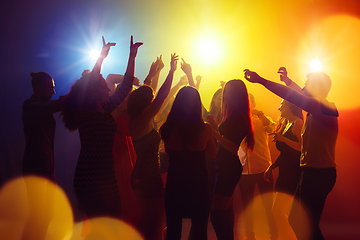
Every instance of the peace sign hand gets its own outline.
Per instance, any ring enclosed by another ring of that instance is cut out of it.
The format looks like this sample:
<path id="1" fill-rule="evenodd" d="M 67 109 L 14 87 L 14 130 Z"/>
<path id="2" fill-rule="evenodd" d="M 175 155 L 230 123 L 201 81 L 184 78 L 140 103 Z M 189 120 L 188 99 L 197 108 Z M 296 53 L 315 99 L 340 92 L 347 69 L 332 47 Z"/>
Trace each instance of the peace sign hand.
<path id="1" fill-rule="evenodd" d="M 106 43 L 103 35 L 102 37 L 103 45 L 100 55 L 100 57 L 104 59 L 105 58 L 107 57 L 111 46 L 115 46 L 117 44 L 115 43 L 109 43 L 111 42 Z"/>
<path id="2" fill-rule="evenodd" d="M 142 44 L 143 46 L 143 43 L 141 42 L 136 42 L 134 45 L 133 41 L 133 37 L 131 34 L 130 49 L 130 56 L 135 57 L 136 57 L 138 49 Z"/>

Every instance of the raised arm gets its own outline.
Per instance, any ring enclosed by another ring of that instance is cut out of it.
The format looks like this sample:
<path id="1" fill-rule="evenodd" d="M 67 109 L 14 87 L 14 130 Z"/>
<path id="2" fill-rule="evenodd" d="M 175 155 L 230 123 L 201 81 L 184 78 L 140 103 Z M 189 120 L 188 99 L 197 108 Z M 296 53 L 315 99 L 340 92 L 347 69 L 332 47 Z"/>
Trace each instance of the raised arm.
<path id="1" fill-rule="evenodd" d="M 134 79 L 135 59 L 136 58 L 138 49 L 143 43 L 138 42 L 134 44 L 133 41 L 133 36 L 131 36 L 130 46 L 130 50 L 127 68 L 122 82 L 118 88 L 117 86 L 115 93 L 109 98 L 109 102 L 106 105 L 107 110 L 111 111 L 123 101 L 130 91 L 131 90 Z M 104 105 L 103 108 L 105 107 Z"/>
<path id="2" fill-rule="evenodd" d="M 174 73 L 177 67 L 177 63 L 178 57 L 175 53 L 171 55 L 170 70 L 168 75 L 161 87 L 157 95 L 153 101 L 148 107 L 143 110 L 142 117 L 143 117 L 147 119 L 152 119 L 159 111 L 166 98 L 169 94 L 173 79 Z"/>
<path id="3" fill-rule="evenodd" d="M 102 35 L 103 46 L 100 55 L 95 64 L 91 72 L 91 80 L 96 81 L 98 81 L 100 76 L 101 67 L 102 67 L 103 60 L 107 57 L 111 46 L 115 46 L 117 44 L 115 43 L 109 43 L 111 42 L 106 43 L 104 38 Z"/>
<path id="4" fill-rule="evenodd" d="M 153 79 L 155 76 L 156 75 L 159 63 L 158 58 L 154 63 L 153 61 L 150 67 L 149 72 L 147 76 L 144 81 L 144 85 L 147 85 L 152 87 L 152 83 Z"/>
<path id="5" fill-rule="evenodd" d="M 284 82 L 286 85 L 287 86 L 299 92 L 302 92 L 302 88 L 297 84 L 290 79 L 287 74 L 288 74 L 287 69 L 284 67 L 280 67 L 277 73 L 281 74 L 280 75 L 280 81 Z"/>
<path id="6" fill-rule="evenodd" d="M 318 116 L 322 115 L 321 108 L 321 103 L 319 99 L 312 97 L 306 96 L 290 87 L 285 86 L 281 84 L 267 80 L 261 77 L 255 72 L 245 69 L 245 79 L 253 83 L 259 83 L 275 94 L 284 99 L 292 103 L 298 107 L 310 113 L 314 116 Z"/>
<path id="7" fill-rule="evenodd" d="M 157 67 L 155 76 L 153 77 L 151 82 L 151 86 L 154 92 L 154 94 L 157 90 L 159 79 L 160 73 L 161 71 L 164 67 L 165 66 L 163 61 L 162 59 L 162 55 L 159 55 L 161 56 L 157 58 L 158 65 Z"/>
<path id="8" fill-rule="evenodd" d="M 200 85 L 202 78 L 202 76 L 198 75 L 197 75 L 195 79 L 196 79 L 196 83 L 195 87 L 199 92 Z"/>
<path id="9" fill-rule="evenodd" d="M 193 77 L 192 73 L 192 69 L 190 65 L 191 64 L 186 63 L 184 59 L 182 58 L 181 68 L 184 72 L 186 75 L 188 79 L 189 85 L 195 88 L 196 88 Z"/>

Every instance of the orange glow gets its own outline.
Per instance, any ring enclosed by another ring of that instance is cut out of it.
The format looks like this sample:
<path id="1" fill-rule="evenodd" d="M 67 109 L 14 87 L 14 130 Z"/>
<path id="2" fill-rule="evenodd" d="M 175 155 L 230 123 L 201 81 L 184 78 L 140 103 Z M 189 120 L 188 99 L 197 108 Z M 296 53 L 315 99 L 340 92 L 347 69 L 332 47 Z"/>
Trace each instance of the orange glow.
<path id="1" fill-rule="evenodd" d="M 100 218 L 95 218 L 90 220 L 91 229 L 86 237 L 87 240 L 97 240 L 101 239 L 108 240 L 129 239 L 134 240 L 140 240 L 144 239 L 141 236 L 134 228 L 122 221 L 111 218 L 102 217 Z M 67 236 L 64 240 L 77 240 L 84 239 L 84 236 L 80 236 L 84 222 L 80 222 L 75 225 L 72 233 Z"/>
<path id="2" fill-rule="evenodd" d="M 358 61 L 360 54 L 360 20 L 351 16 L 341 15 L 326 18 L 314 27 L 304 36 L 302 45 L 299 49 L 299 59 L 308 59 L 315 55 L 322 59 L 323 65 L 323 71 L 329 75 L 332 80 L 332 87 L 328 97 L 329 101 L 334 101 L 339 109 L 348 109 L 360 107 L 360 98 L 358 98 L 359 81 L 356 73 L 358 69 Z M 304 77 L 310 70 L 300 64 L 298 67 L 303 74 Z"/>
<path id="3" fill-rule="evenodd" d="M 71 207 L 65 193 L 59 187 L 45 179 L 30 176 L 32 177 L 21 178 L 15 179 L 8 183 L 1 189 L 0 196 L 0 239 L 20 239 L 23 233 L 36 239 L 45 234 L 48 239 L 61 240 L 72 230 L 73 224 L 73 216 Z"/>

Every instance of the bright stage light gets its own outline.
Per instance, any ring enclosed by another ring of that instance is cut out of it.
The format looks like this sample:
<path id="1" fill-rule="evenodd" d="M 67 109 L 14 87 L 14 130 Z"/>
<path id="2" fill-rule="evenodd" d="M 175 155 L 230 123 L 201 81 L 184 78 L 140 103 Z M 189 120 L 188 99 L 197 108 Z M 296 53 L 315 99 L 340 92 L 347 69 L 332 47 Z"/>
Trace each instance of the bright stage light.
<path id="1" fill-rule="evenodd" d="M 100 56 L 100 52 L 97 50 L 94 49 L 90 51 L 89 54 L 92 59 L 96 59 Z"/>
<path id="2" fill-rule="evenodd" d="M 322 67 L 322 66 L 321 62 L 317 59 L 313 59 L 309 64 L 312 70 L 315 71 L 319 71 Z"/>
<path id="3" fill-rule="evenodd" d="M 204 40 L 206 41 L 201 41 L 199 44 L 199 52 L 202 61 L 208 63 L 208 64 L 212 64 L 218 61 L 220 57 L 221 53 L 221 51 L 218 44 L 213 40 Z"/>

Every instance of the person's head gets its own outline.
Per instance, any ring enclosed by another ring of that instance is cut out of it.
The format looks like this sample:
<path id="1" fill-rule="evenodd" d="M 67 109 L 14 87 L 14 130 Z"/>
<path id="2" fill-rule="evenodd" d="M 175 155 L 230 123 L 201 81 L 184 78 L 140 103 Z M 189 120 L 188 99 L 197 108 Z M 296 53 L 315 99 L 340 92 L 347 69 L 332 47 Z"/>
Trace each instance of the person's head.
<path id="1" fill-rule="evenodd" d="M 250 110 L 248 93 L 247 90 L 246 86 L 243 81 L 235 79 L 227 82 L 224 87 L 223 94 L 223 100 L 222 104 L 223 114 L 225 114 L 225 119 L 230 112 L 235 112 L 243 114 L 249 114 Z"/>
<path id="2" fill-rule="evenodd" d="M 307 81 L 305 82 L 305 86 L 303 89 L 305 95 L 310 96 L 317 97 L 321 99 L 326 99 L 327 96 L 331 88 L 331 80 L 329 76 L 323 72 L 312 72 L 308 74 L 307 75 Z"/>
<path id="3" fill-rule="evenodd" d="M 198 134 L 204 129 L 205 125 L 202 115 L 202 105 L 200 96 L 198 92 L 194 87 L 186 86 L 181 88 L 177 94 L 167 118 L 166 122 L 162 126 L 160 131 L 163 138 L 166 143 L 170 135 L 171 130 L 176 126 L 181 137 L 181 140 L 184 145 L 188 145 L 195 141 Z"/>
<path id="4" fill-rule="evenodd" d="M 72 86 L 70 91 L 63 105 L 63 110 L 61 114 L 63 118 L 63 122 L 65 123 L 65 127 L 71 131 L 75 131 L 78 126 L 77 118 L 79 111 L 90 111 L 94 109 L 97 105 L 108 101 L 109 97 L 109 90 L 106 83 L 105 79 L 100 75 L 99 80 L 95 81 L 91 80 L 91 74 L 89 70 L 85 70 L 82 74 L 81 78 L 76 81 Z M 86 102 L 86 106 L 84 105 Z"/>
<path id="5" fill-rule="evenodd" d="M 213 95 L 212 100 L 211 98 L 210 108 L 209 110 L 210 114 L 215 114 L 220 111 L 221 111 L 222 94 L 223 89 L 221 88 L 219 88 Z"/>
<path id="6" fill-rule="evenodd" d="M 31 82 L 33 90 L 33 94 L 38 98 L 44 101 L 49 101 L 55 93 L 54 87 L 55 87 L 54 81 L 50 75 L 44 72 L 40 72 L 36 73 L 29 73 L 32 78 Z"/>
<path id="7" fill-rule="evenodd" d="M 284 118 L 289 120 L 294 118 L 295 117 L 299 117 L 297 118 L 303 119 L 303 117 L 302 110 L 293 104 L 285 100 L 282 100 L 280 105 L 278 109 L 280 112 L 280 117 Z"/>
<path id="8" fill-rule="evenodd" d="M 254 144 L 255 144 L 252 125 L 250 113 L 250 107 L 249 98 L 246 86 L 242 80 L 233 79 L 227 82 L 224 87 L 223 94 L 223 100 L 222 107 L 223 111 L 224 119 L 226 119 L 233 114 L 242 115 L 247 128 L 246 141 L 247 145 L 250 150 L 253 150 Z"/>
<path id="9" fill-rule="evenodd" d="M 127 111 L 131 119 L 138 115 L 142 113 L 145 108 L 150 105 L 154 97 L 152 88 L 146 85 L 144 85 L 130 93 L 128 100 L 127 107 Z"/>
<path id="10" fill-rule="evenodd" d="M 280 111 L 280 115 L 277 121 L 277 125 L 275 131 L 278 132 L 285 128 L 288 123 L 293 121 L 297 118 L 299 118 L 303 120 L 303 115 L 302 110 L 293 104 L 285 100 L 282 100 L 280 105 L 278 109 Z"/>

